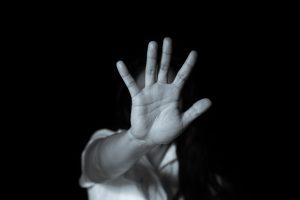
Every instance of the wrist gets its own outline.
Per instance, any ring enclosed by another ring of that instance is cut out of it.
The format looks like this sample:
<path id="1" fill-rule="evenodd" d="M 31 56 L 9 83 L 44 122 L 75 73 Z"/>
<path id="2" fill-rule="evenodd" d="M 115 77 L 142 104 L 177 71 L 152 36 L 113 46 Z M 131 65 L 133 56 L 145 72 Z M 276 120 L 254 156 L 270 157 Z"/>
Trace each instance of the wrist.
<path id="1" fill-rule="evenodd" d="M 129 135 L 130 140 L 137 144 L 137 145 L 145 147 L 151 149 L 155 146 L 156 146 L 155 144 L 151 144 L 148 142 L 142 139 L 140 139 L 136 137 L 132 134 L 131 129 L 128 129 L 127 132 L 128 137 Z"/>

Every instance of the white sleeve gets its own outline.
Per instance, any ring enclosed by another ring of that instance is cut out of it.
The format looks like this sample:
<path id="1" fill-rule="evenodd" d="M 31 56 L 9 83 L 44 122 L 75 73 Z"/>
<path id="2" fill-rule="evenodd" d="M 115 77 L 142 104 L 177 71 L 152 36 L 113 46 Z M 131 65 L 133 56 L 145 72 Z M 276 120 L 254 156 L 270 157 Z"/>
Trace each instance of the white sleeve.
<path id="1" fill-rule="evenodd" d="M 85 156 L 87 148 L 96 140 L 105 138 L 107 137 L 121 132 L 121 130 L 117 131 L 117 132 L 106 129 L 103 129 L 96 131 L 91 137 L 89 141 L 85 147 L 81 155 L 81 166 L 82 172 L 81 176 L 79 180 L 79 185 L 84 188 L 87 188 L 93 186 L 95 183 L 88 178 L 84 172 L 85 162 Z"/>

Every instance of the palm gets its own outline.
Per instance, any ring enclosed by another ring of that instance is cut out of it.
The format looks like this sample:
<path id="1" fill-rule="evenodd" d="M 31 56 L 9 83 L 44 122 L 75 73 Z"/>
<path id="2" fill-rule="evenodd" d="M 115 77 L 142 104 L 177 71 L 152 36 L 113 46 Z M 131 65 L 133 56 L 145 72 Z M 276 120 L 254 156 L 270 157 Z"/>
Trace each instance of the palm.
<path id="1" fill-rule="evenodd" d="M 129 73 L 125 65 L 122 61 L 118 62 L 117 66 L 120 74 L 126 84 L 132 98 L 131 126 L 130 131 L 132 135 L 138 139 L 144 140 L 150 144 L 162 144 L 169 143 L 179 135 L 185 127 L 187 127 L 193 120 L 199 116 L 209 107 L 210 102 L 207 98 L 196 102 L 193 106 L 183 113 L 180 112 L 179 107 L 179 95 L 186 79 L 195 63 L 196 59 L 196 52 L 191 52 L 181 69 L 180 69 L 172 83 L 168 83 L 167 77 L 171 56 L 171 42 L 168 38 L 164 40 L 162 56 L 158 76 L 156 76 L 157 56 L 157 47 L 156 43 L 150 43 L 148 48 L 147 57 L 147 61 L 145 73 L 145 87 L 141 90 Z"/>
<path id="2" fill-rule="evenodd" d="M 145 139 L 157 144 L 167 143 L 172 140 L 180 133 L 183 128 L 183 126 L 179 109 L 179 89 L 173 85 L 169 84 L 156 84 L 145 88 L 137 95 L 133 98 L 132 102 L 131 124 L 134 132 L 136 132 L 136 137 Z M 135 129 L 140 130 L 145 130 L 143 131 L 135 131 Z"/>

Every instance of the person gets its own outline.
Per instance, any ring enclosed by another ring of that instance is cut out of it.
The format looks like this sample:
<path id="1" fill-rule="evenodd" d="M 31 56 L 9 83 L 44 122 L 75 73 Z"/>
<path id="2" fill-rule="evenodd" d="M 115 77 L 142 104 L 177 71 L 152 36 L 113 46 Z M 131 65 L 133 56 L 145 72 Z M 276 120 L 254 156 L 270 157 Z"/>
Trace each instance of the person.
<path id="1" fill-rule="evenodd" d="M 183 94 L 182 90 L 196 62 L 197 52 L 192 50 L 176 75 L 170 67 L 172 50 L 172 42 L 170 38 L 165 38 L 163 42 L 161 59 L 158 65 L 158 45 L 153 41 L 149 43 L 147 52 L 146 69 L 137 73 L 136 79 L 130 74 L 127 67 L 123 61 L 117 61 L 117 69 L 129 92 L 131 99 L 131 110 L 124 121 L 129 121 L 129 128 L 116 130 L 102 129 L 94 133 L 82 153 L 82 174 L 80 178 L 80 187 L 87 188 L 89 200 L 126 200 L 137 200 L 141 199 L 154 200 L 177 199 L 181 200 L 198 199 L 219 199 L 222 187 L 226 185 L 224 180 L 218 174 L 210 173 L 202 156 L 199 141 L 197 125 L 192 122 L 204 113 L 212 104 L 210 99 L 204 98 L 197 101 L 190 107 L 185 110 L 184 99 L 180 96 Z"/>

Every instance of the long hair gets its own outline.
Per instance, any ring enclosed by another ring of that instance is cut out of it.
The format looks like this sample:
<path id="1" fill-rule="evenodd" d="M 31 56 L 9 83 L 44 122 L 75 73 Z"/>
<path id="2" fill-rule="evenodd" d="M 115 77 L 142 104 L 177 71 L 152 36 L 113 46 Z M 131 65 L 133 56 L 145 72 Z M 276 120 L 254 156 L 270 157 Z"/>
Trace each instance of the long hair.
<path id="1" fill-rule="evenodd" d="M 205 114 L 194 121 L 175 141 L 177 148 L 177 158 L 179 162 L 179 188 L 173 200 L 178 200 L 184 197 L 184 200 L 222 200 L 233 199 L 233 197 L 230 185 L 223 178 L 220 182 L 221 177 L 215 164 L 216 162 L 215 157 L 210 149 L 212 148 L 210 144 L 209 137 L 206 135 L 212 135 L 206 124 L 210 122 L 209 115 Z M 115 125 L 114 129 L 128 129 L 130 126 L 131 98 L 125 85 L 120 81 L 120 88 L 117 94 Z M 181 95 L 182 99 L 182 109 L 185 110 L 189 107 L 201 97 L 201 92 L 198 87 L 194 78 L 191 74 L 184 87 Z M 142 60 L 136 60 L 127 65 L 132 76 L 135 78 L 141 73 L 146 63 Z M 183 60 L 178 59 L 172 59 L 173 68 L 171 69 L 177 72 Z"/>

